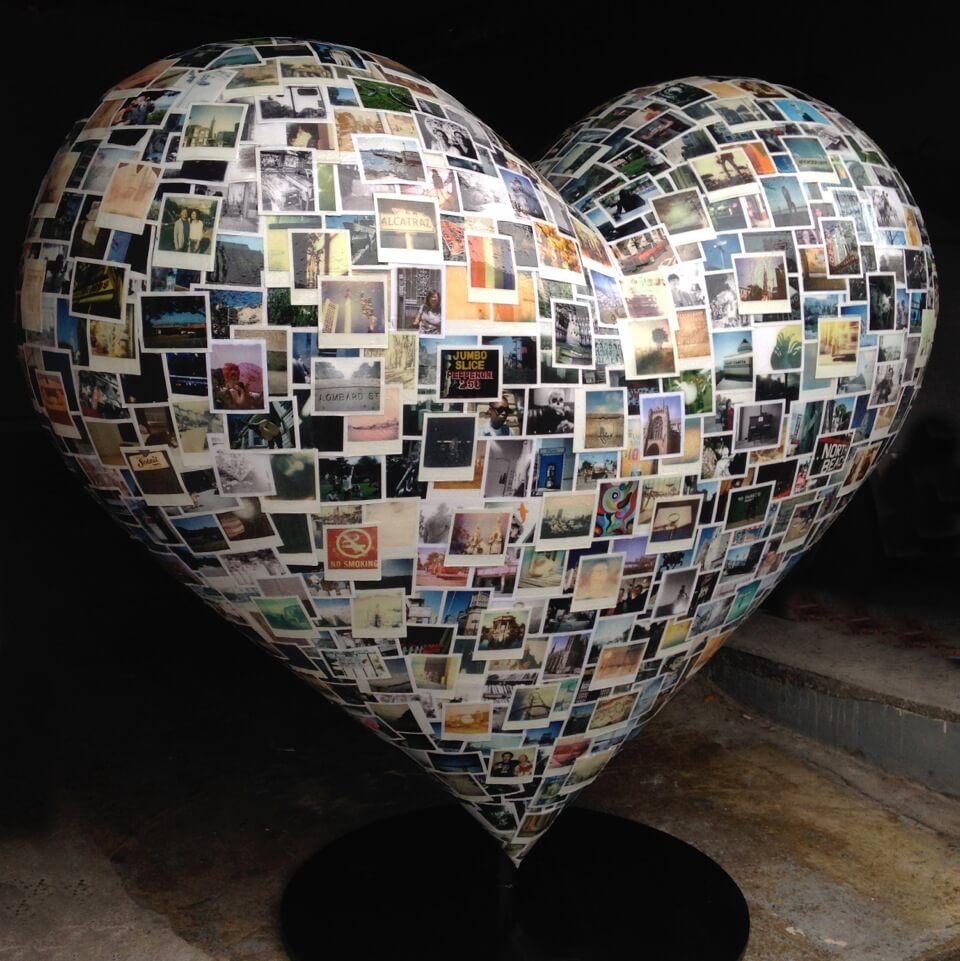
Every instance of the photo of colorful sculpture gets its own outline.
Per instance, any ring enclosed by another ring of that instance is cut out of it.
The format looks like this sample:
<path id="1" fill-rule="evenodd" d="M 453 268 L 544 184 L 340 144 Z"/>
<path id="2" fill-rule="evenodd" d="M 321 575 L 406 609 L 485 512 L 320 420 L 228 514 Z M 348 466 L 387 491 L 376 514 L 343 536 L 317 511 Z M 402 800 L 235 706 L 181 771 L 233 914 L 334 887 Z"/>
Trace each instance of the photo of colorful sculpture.
<path id="1" fill-rule="evenodd" d="M 749 78 L 690 78 L 633 89 L 574 124 L 536 166 L 515 155 L 481 119 L 407 66 L 349 46 L 288 40 L 212 44 L 166 57 L 119 83 L 72 128 L 41 186 L 23 253 L 18 304 L 23 361 L 36 407 L 71 470 L 112 516 L 188 589 L 349 714 L 432 772 L 519 864 L 560 813 L 714 653 L 836 519 L 893 440 L 921 383 L 937 319 L 937 275 L 923 220 L 907 185 L 870 137 L 821 101 L 785 86 Z"/>

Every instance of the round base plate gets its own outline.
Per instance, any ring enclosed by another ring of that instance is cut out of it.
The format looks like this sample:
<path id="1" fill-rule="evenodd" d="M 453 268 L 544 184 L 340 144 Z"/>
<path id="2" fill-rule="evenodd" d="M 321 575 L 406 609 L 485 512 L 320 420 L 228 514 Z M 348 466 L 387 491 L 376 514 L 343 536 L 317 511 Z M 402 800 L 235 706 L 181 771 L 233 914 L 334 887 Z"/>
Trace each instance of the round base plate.
<path id="1" fill-rule="evenodd" d="M 749 935 L 749 913 L 741 891 L 722 868 L 695 848 L 661 831 L 621 818 L 575 808 L 565 811 L 516 871 L 486 832 L 458 807 L 441 807 L 373 823 L 337 839 L 310 858 L 293 876 L 281 901 L 280 922 L 285 948 L 293 961 L 361 959 L 435 961 L 582 961 L 620 957 L 626 947 L 633 956 L 668 961 L 739 961 Z"/>

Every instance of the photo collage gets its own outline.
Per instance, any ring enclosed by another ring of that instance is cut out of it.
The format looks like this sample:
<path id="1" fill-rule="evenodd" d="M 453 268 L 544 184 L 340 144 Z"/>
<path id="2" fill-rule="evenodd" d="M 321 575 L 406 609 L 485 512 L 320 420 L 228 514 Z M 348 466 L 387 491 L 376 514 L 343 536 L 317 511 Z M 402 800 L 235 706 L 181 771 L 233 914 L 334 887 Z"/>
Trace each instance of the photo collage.
<path id="1" fill-rule="evenodd" d="M 427 768 L 519 862 L 560 812 L 708 659 L 832 523 L 893 440 L 921 382 L 936 323 L 938 282 L 925 225 L 906 184 L 874 143 L 843 116 L 796 90 L 751 79 L 694 78 L 632 90 L 580 120 L 532 167 L 452 97 L 409 68 L 354 47 L 283 38 L 208 45 L 163 58 L 117 84 L 72 130 L 40 187 L 21 263 L 18 310 L 29 389 L 56 446 L 105 508 L 196 595 L 356 719 Z"/>

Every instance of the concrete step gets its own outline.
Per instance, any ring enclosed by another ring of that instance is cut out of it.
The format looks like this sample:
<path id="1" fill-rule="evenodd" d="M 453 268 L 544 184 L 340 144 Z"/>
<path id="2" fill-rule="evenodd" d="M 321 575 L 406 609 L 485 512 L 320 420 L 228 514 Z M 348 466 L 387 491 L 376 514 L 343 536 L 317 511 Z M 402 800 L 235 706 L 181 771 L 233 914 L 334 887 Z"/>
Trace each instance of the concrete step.
<path id="1" fill-rule="evenodd" d="M 715 684 L 745 707 L 791 729 L 944 794 L 960 798 L 960 634 L 957 615 L 950 612 L 916 611 L 868 606 L 821 594 L 807 595 L 784 604 L 785 618 L 758 611 L 731 639 L 706 669 Z"/>

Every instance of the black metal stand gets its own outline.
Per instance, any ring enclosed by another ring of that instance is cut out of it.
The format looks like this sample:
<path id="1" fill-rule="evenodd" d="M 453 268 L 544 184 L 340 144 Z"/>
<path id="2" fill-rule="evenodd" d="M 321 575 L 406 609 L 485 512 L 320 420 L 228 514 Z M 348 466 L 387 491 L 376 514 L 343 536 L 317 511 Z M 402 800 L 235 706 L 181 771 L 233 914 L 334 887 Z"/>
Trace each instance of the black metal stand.
<path id="1" fill-rule="evenodd" d="M 577 808 L 566 811 L 516 870 L 490 837 L 459 808 L 450 806 L 405 815 L 366 826 L 327 845 L 307 861 L 292 877 L 280 905 L 280 924 L 286 950 L 293 961 L 342 961 L 356 959 L 436 961 L 612 961 L 610 951 L 655 961 L 739 961 L 749 935 L 749 913 L 740 889 L 720 866 L 690 845 L 645 825 Z"/>

